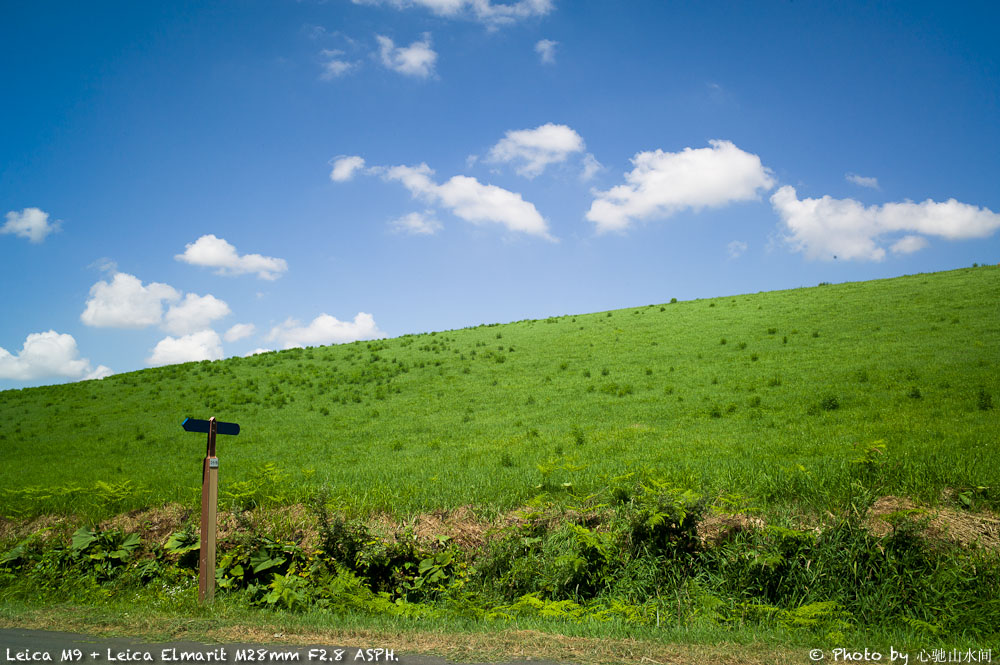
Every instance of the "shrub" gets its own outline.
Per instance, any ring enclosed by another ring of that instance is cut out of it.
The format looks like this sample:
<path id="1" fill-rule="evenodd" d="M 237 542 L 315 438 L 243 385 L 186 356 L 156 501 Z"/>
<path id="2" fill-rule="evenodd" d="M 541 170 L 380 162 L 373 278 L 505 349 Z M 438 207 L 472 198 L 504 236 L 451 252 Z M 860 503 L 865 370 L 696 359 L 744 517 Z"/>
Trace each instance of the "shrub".
<path id="1" fill-rule="evenodd" d="M 623 397 L 632 394 L 634 391 L 633 387 L 629 384 L 618 384 L 613 382 L 604 385 L 600 388 L 602 392 L 619 397 Z"/>

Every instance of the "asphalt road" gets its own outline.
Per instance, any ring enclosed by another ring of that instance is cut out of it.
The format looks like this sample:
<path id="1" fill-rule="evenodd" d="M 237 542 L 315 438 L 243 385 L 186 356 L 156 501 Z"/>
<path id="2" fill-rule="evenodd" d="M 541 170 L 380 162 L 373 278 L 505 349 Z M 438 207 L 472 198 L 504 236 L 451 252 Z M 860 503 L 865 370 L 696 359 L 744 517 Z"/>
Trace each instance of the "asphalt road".
<path id="1" fill-rule="evenodd" d="M 245 643 L 205 644 L 193 642 L 175 642 L 155 643 L 129 638 L 108 638 L 69 633 L 14 628 L 0 630 L 0 661 L 6 665 L 23 665 L 47 663 L 81 663 L 87 665 L 139 665 L 143 663 L 169 663 L 173 665 L 193 665 L 199 663 L 220 663 L 226 665 L 241 663 L 261 664 L 284 663 L 301 663 L 307 665 L 326 665 L 330 663 L 395 663 L 399 665 L 459 665 L 436 657 L 395 652 L 391 644 L 376 644 L 348 647 L 321 644 L 312 646 L 251 644 Z M 501 665 L 527 665 L 529 661 L 512 661 Z M 530 661 L 530 665 L 557 665 L 550 662 Z"/>

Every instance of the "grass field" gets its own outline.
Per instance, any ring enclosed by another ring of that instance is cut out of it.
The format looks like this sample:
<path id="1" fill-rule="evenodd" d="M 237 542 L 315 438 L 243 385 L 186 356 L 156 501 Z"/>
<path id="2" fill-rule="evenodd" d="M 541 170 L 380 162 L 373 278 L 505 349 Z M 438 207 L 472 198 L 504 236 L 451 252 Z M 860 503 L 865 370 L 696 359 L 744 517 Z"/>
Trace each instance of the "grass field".
<path id="1" fill-rule="evenodd" d="M 1000 507 L 1000 467 L 996 463 L 1000 389 L 1000 268 L 983 267 L 942 273 L 676 303 L 505 324 L 143 370 L 96 381 L 0 392 L 0 513 L 11 517 L 54 512 L 100 516 L 168 501 L 197 502 L 205 437 L 184 432 L 179 425 L 187 416 L 239 422 L 242 433 L 219 441 L 223 503 L 283 503 L 299 501 L 324 485 L 341 508 L 357 515 L 383 510 L 397 515 L 467 505 L 486 513 L 505 511 L 542 492 L 587 495 L 630 473 L 775 510 L 836 511 L 881 494 L 906 495 L 934 503 L 945 494 L 991 508 Z"/>
<path id="2" fill-rule="evenodd" d="M 205 437 L 181 430 L 185 416 L 238 422 L 240 436 L 219 438 L 220 502 L 225 514 L 217 572 L 220 603 L 195 615 L 254 624 L 257 612 L 298 625 L 498 634 L 530 627 L 571 637 L 768 645 L 770 655 L 790 644 L 832 647 L 868 644 L 984 648 L 1000 642 L 1000 470 L 996 463 L 1000 381 L 1000 268 L 976 267 L 950 272 L 623 309 L 143 370 L 91 382 L 0 392 L 0 618 L 37 606 L 42 618 L 69 602 L 158 624 L 191 614 L 196 605 L 197 511 Z"/>

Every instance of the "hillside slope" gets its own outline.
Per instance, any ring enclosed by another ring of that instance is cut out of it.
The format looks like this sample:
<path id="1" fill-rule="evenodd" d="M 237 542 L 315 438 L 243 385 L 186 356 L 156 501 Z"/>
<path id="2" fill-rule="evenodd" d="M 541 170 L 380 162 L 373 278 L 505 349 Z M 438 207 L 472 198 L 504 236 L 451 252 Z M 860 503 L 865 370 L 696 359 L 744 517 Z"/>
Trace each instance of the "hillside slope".
<path id="1" fill-rule="evenodd" d="M 184 432 L 179 424 L 187 416 L 239 422 L 242 434 L 219 439 L 223 503 L 280 503 L 301 500 L 324 485 L 346 511 L 406 513 L 464 505 L 495 513 L 520 504 L 541 492 L 587 495 L 630 473 L 772 509 L 840 510 L 883 494 L 908 495 L 936 503 L 944 494 L 996 509 L 1000 504 L 997 434 L 1000 391 L 1000 268 L 984 267 L 890 279 L 693 301 L 513 323 L 142 370 L 94 381 L 0 393 L 0 516 L 22 516 L 52 512 L 77 512 L 97 516 L 174 500 L 193 503 L 198 495 L 204 436 Z"/>

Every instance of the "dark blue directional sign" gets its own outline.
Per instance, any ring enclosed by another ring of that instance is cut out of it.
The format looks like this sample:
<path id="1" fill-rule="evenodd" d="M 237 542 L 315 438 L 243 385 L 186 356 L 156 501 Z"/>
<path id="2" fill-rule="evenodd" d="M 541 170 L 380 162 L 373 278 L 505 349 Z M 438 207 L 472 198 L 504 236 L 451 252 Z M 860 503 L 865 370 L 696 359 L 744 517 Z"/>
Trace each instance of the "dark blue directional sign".
<path id="1" fill-rule="evenodd" d="M 210 422 L 207 420 L 187 418 L 183 421 L 182 426 L 185 431 L 192 432 L 209 433 L 210 429 Z M 217 434 L 228 435 L 238 435 L 240 431 L 240 427 L 237 423 L 232 423 L 217 421 Z"/>

